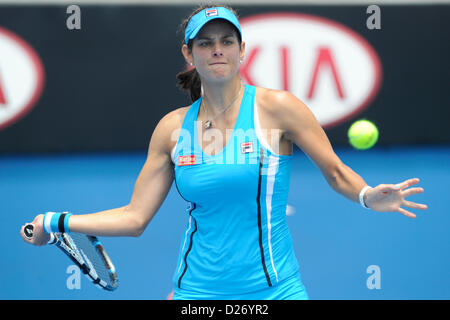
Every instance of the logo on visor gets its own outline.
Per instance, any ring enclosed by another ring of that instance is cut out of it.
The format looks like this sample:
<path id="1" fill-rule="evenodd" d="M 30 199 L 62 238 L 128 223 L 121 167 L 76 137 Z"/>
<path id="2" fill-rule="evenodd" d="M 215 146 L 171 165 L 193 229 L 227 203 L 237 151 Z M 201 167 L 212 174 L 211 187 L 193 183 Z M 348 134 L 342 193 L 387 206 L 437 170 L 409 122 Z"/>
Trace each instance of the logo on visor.
<path id="1" fill-rule="evenodd" d="M 206 17 L 208 17 L 217 16 L 218 14 L 218 10 L 216 9 L 209 9 L 211 10 L 207 10 L 205 11 Z"/>

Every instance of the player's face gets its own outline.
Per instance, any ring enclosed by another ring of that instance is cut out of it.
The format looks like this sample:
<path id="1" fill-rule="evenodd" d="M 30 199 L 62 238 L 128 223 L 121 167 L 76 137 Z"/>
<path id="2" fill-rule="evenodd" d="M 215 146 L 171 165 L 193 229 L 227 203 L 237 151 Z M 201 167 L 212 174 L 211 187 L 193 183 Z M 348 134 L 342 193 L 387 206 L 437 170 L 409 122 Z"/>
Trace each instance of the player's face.
<path id="1" fill-rule="evenodd" d="M 219 81 L 228 80 L 234 77 L 238 71 L 240 59 L 243 58 L 244 50 L 244 46 L 240 45 L 237 32 L 231 24 L 221 19 L 211 21 L 204 26 L 197 35 L 193 42 L 192 51 L 192 56 L 193 62 L 200 76 L 204 80 Z"/>

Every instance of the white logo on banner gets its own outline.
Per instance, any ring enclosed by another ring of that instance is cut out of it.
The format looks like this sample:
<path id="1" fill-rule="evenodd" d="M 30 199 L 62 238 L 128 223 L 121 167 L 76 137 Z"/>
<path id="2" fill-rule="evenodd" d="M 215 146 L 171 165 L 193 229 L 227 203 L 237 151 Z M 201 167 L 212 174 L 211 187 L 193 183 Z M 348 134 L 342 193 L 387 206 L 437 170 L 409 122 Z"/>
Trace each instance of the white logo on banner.
<path id="1" fill-rule="evenodd" d="M 246 17 L 241 19 L 241 25 L 243 32 L 243 39 L 246 43 L 245 59 L 240 68 L 241 76 L 246 83 L 273 89 L 288 90 L 302 100 L 312 111 L 322 126 L 331 127 L 354 117 L 369 105 L 377 93 L 381 82 L 381 63 L 375 51 L 367 41 L 351 29 L 334 21 L 316 16 L 291 13 L 273 13 Z"/>
<path id="2" fill-rule="evenodd" d="M 39 97 L 43 87 L 44 77 L 44 73 L 41 60 L 32 48 L 22 39 L 12 32 L 0 27 L 0 130 L 12 124 L 18 120 L 31 110 Z"/>

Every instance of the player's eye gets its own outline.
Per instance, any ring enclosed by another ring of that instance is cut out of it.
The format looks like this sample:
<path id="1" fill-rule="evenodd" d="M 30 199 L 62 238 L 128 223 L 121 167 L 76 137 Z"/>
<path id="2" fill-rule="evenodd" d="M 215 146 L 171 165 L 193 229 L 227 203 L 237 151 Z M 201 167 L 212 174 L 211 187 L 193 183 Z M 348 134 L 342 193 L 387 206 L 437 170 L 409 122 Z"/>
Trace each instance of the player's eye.
<path id="1" fill-rule="evenodd" d="M 210 42 L 208 41 L 200 41 L 198 45 L 201 47 L 206 47 L 210 45 Z"/>

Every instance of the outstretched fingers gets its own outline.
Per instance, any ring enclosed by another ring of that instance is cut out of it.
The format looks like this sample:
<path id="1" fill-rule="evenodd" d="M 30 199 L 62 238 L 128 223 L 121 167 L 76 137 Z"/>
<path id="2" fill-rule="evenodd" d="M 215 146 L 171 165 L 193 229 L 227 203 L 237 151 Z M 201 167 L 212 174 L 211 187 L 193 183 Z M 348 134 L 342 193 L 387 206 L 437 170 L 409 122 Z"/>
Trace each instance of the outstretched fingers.
<path id="1" fill-rule="evenodd" d="M 424 189 L 420 187 L 414 187 L 416 188 L 411 188 L 403 191 L 402 194 L 404 199 L 412 195 L 420 194 L 424 192 Z M 428 209 L 427 205 L 404 200 L 403 205 L 409 208 L 424 210 Z M 404 185 L 410 186 L 415 184 L 418 183 L 419 179 L 415 178 L 416 179 L 410 179 L 404 182 Z"/>
<path id="2" fill-rule="evenodd" d="M 423 204 L 421 204 L 409 201 L 404 201 L 404 206 L 415 209 L 426 210 L 428 208 L 427 205 Z"/>
<path id="3" fill-rule="evenodd" d="M 427 205 L 404 200 L 404 205 L 410 208 L 418 209 L 422 210 L 426 210 L 428 208 Z M 405 198 L 412 195 L 419 194 L 424 192 L 424 189 L 419 187 L 420 188 L 411 188 L 407 190 L 403 191 L 403 197 Z"/>
<path id="4" fill-rule="evenodd" d="M 420 182 L 421 181 L 417 178 L 413 178 L 405 181 L 396 185 L 400 190 L 406 189 L 407 188 Z"/>
<path id="5" fill-rule="evenodd" d="M 411 188 L 404 191 L 403 190 L 403 195 L 405 198 L 412 195 L 419 194 L 424 192 L 424 189 L 420 187 L 415 187 L 417 188 Z"/>
<path id="6" fill-rule="evenodd" d="M 416 218 L 416 215 L 402 208 L 398 208 L 397 212 L 398 212 L 410 218 Z"/>

